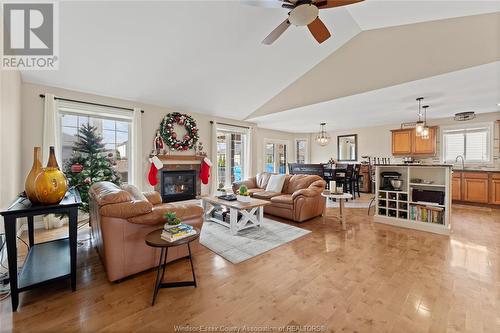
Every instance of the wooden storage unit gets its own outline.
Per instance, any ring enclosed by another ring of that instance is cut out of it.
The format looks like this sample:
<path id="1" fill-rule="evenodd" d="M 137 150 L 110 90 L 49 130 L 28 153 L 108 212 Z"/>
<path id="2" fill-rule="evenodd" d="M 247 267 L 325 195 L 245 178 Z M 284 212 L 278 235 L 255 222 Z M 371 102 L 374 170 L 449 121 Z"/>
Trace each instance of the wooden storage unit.
<path id="1" fill-rule="evenodd" d="M 429 139 L 423 139 L 415 134 L 415 132 L 413 129 L 412 135 L 413 139 L 412 152 L 413 155 L 436 155 L 436 147 L 437 141 L 436 139 L 437 127 L 429 127 Z"/>
<path id="2" fill-rule="evenodd" d="M 490 191 L 490 199 L 489 203 L 491 204 L 495 204 L 500 205 L 500 173 L 491 173 L 490 178 L 490 185 L 489 183 Z"/>
<path id="3" fill-rule="evenodd" d="M 461 187 L 462 179 L 462 173 L 453 172 L 452 181 L 452 190 L 451 188 L 452 196 L 452 200 L 456 200 L 458 201 L 462 200 L 462 185 Z"/>
<path id="4" fill-rule="evenodd" d="M 488 203 L 488 193 L 489 195 L 488 186 L 488 174 L 481 172 L 463 172 L 463 195 L 462 197 L 463 201 L 471 202 L 484 203 Z"/>
<path id="5" fill-rule="evenodd" d="M 436 155 L 437 137 L 437 127 L 429 127 L 429 139 L 423 139 L 415 134 L 415 129 L 402 129 L 392 130 L 392 154 L 396 156 L 432 156 Z"/>

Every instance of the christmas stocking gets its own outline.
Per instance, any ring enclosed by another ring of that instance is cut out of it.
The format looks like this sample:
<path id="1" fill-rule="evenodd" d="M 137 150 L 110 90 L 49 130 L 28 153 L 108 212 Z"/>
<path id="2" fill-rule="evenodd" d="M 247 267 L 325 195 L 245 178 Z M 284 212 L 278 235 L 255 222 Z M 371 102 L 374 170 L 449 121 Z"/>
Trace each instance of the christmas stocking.
<path id="1" fill-rule="evenodd" d="M 203 184 L 208 184 L 208 182 L 210 175 L 210 170 L 212 166 L 212 162 L 207 158 L 206 157 L 202 160 L 201 165 L 199 177 L 201 180 Z"/>
<path id="2" fill-rule="evenodd" d="M 162 168 L 163 164 L 160 159 L 156 156 L 153 156 L 155 157 L 149 159 L 151 166 L 149 171 L 148 176 L 149 183 L 153 186 L 157 185 L 158 181 L 157 174 L 158 174 L 158 170 Z"/>

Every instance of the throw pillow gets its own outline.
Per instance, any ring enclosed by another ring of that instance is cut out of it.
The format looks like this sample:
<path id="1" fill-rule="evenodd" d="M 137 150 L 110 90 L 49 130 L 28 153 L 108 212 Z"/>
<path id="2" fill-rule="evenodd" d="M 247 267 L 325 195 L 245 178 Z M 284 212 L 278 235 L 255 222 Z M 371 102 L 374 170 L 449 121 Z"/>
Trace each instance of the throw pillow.
<path id="1" fill-rule="evenodd" d="M 286 175 L 271 175 L 265 190 L 269 192 L 281 193 L 285 180 Z"/>

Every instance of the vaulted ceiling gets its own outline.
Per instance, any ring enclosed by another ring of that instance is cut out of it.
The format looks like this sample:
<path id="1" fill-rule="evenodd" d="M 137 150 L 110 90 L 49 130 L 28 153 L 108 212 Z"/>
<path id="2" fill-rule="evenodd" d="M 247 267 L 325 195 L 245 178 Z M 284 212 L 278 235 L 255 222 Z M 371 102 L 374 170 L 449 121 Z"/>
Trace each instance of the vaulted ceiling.
<path id="1" fill-rule="evenodd" d="M 262 45 L 260 41 L 286 17 L 286 10 L 247 6 L 238 1 L 161 1 L 60 2 L 60 71 L 23 72 L 23 81 L 43 84 L 165 106 L 188 112 L 197 112 L 237 119 L 250 119 L 266 127 L 292 131 L 315 130 L 321 117 L 339 117 L 326 103 L 334 103 L 339 100 L 427 79 L 434 83 L 433 78 L 490 63 L 500 60 L 500 1 L 385 1 L 369 0 L 348 7 L 324 10 L 319 14 L 334 36 L 319 46 L 304 28 L 291 28 L 271 46 Z M 306 117 L 312 124 L 291 125 L 290 120 L 304 116 L 303 110 L 316 117 Z M 445 84 L 435 89 L 445 95 L 447 88 Z M 382 99 L 377 110 L 386 109 Z M 408 94 L 409 103 L 413 102 L 414 94 Z M 486 89 L 494 89 L 494 80 Z M 477 75 L 484 75 L 484 71 L 478 69 Z"/>

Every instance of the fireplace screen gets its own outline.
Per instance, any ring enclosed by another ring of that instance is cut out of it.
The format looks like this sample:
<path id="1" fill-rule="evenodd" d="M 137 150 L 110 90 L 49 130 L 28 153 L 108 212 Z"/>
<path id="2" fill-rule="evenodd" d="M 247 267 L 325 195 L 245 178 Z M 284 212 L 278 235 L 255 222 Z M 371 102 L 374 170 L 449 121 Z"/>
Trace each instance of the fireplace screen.
<path id="1" fill-rule="evenodd" d="M 181 171 L 162 171 L 161 178 L 161 193 L 163 202 L 170 202 L 193 199 L 196 198 L 196 170 L 183 170 Z"/>

